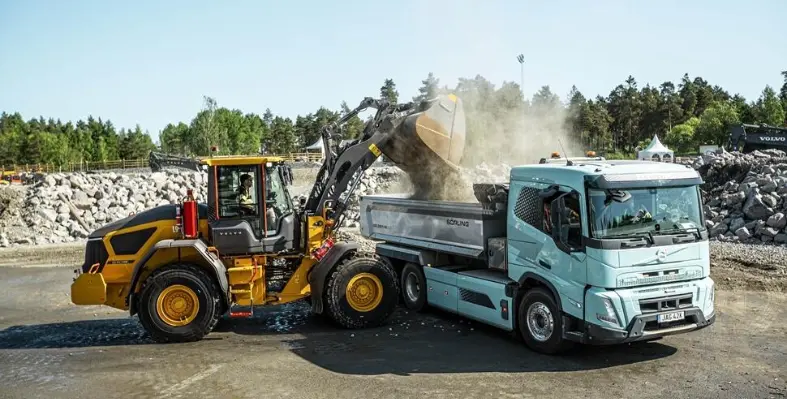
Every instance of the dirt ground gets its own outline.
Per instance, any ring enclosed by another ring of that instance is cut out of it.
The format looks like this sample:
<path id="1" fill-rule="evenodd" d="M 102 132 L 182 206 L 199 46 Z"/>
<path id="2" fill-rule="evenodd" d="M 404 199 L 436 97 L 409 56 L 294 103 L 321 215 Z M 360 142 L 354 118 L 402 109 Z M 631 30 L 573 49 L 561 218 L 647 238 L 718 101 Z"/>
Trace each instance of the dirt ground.
<path id="1" fill-rule="evenodd" d="M 583 347 L 561 358 L 537 355 L 503 332 L 443 313 L 412 314 L 401 310 L 386 327 L 359 331 L 338 330 L 309 315 L 306 305 L 295 304 L 258 312 L 253 319 L 226 321 L 203 341 L 189 344 L 157 345 L 148 341 L 136 318 L 102 307 L 76 307 L 68 301 L 73 268 L 81 262 L 81 246 L 63 245 L 30 249 L 0 250 L 0 396 L 13 398 L 154 397 L 160 398 L 197 397 L 241 398 L 292 397 L 304 398 L 507 397 L 633 397 L 686 398 L 778 398 L 787 396 L 787 297 L 781 292 L 745 291 L 732 286 L 717 293 L 718 323 L 699 332 L 670 337 L 653 343 L 602 347 Z M 725 280 L 723 273 L 714 278 Z"/>

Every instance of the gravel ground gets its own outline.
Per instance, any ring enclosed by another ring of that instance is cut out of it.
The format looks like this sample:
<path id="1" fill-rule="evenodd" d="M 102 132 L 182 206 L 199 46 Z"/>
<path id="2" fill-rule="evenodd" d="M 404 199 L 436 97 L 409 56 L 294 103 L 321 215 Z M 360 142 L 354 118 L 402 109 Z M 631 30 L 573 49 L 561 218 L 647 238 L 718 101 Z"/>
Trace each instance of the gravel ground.
<path id="1" fill-rule="evenodd" d="M 640 398 L 778 398 L 787 395 L 787 299 L 780 293 L 718 290 L 717 301 L 718 323 L 699 332 L 669 337 L 657 342 L 609 347 L 581 347 L 563 357 L 537 355 L 501 331 L 437 311 L 415 314 L 400 310 L 386 327 L 354 331 L 339 330 L 309 315 L 307 305 L 300 303 L 258 310 L 252 319 L 228 320 L 203 341 L 189 344 L 153 345 L 136 320 L 119 311 L 101 307 L 80 307 L 69 304 L 70 268 L 61 267 L 16 268 L 0 266 L 0 398 L 84 398 L 88 397 L 161 398 L 368 398 L 464 398 L 631 397 L 633 391 Z"/>
<path id="2" fill-rule="evenodd" d="M 751 244 L 711 241 L 711 256 L 712 276 L 720 288 L 735 289 L 740 288 L 783 292 L 787 291 L 787 250 L 784 246 L 763 244 Z"/>

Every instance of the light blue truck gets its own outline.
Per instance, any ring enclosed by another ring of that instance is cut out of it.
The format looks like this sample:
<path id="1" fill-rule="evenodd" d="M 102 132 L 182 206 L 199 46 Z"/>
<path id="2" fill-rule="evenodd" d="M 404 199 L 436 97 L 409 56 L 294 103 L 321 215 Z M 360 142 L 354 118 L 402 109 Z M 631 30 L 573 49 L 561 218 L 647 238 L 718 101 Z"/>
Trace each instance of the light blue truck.
<path id="1" fill-rule="evenodd" d="M 361 234 L 378 242 L 374 251 L 398 267 L 404 305 L 417 311 L 431 306 L 518 334 L 532 350 L 550 354 L 563 352 L 574 344 L 609 344 L 654 340 L 667 335 L 690 332 L 709 326 L 715 321 L 714 283 L 710 276 L 709 244 L 699 187 L 703 180 L 694 169 L 679 164 L 642 161 L 611 161 L 600 158 L 564 158 L 511 168 L 508 184 L 474 184 L 476 203 L 412 200 L 403 195 L 373 195 L 361 197 Z"/>

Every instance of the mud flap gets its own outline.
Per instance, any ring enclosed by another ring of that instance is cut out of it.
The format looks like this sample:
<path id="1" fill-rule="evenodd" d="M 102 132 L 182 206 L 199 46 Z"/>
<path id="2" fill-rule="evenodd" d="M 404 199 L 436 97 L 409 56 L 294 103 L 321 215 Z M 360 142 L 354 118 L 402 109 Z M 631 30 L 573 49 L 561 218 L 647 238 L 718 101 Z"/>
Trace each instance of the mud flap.
<path id="1" fill-rule="evenodd" d="M 102 274 L 98 273 L 83 273 L 77 277 L 71 286 L 71 299 L 73 304 L 78 305 L 103 305 L 106 301 L 107 284 Z"/>

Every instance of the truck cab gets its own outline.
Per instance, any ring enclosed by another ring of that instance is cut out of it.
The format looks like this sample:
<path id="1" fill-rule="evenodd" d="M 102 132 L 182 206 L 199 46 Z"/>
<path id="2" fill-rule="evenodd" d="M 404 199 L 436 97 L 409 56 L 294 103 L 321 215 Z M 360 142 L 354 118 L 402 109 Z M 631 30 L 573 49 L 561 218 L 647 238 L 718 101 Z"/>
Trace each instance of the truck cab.
<path id="1" fill-rule="evenodd" d="M 565 329 L 566 339 L 587 343 L 613 343 L 655 339 L 671 334 L 692 331 L 714 322 L 713 292 L 715 284 L 710 277 L 709 240 L 705 227 L 699 185 L 703 182 L 695 170 L 682 165 L 635 161 L 590 161 L 576 164 L 544 164 L 514 168 L 511 173 L 507 235 L 508 277 L 517 282 L 533 277 L 549 290 L 561 314 L 554 314 L 543 308 L 536 320 L 561 318 L 559 325 Z M 545 339 L 547 326 L 540 329 L 536 325 L 531 340 Z"/>
<path id="2" fill-rule="evenodd" d="M 714 283 L 710 276 L 709 241 L 704 219 L 699 188 L 702 180 L 696 171 L 684 165 L 643 161 L 608 161 L 601 158 L 587 158 L 512 167 L 508 184 L 479 184 L 474 187 L 479 204 L 412 200 L 402 196 L 367 196 L 361 198 L 361 233 L 377 241 L 376 252 L 399 266 L 404 305 L 418 311 L 429 306 L 454 313 L 519 334 L 532 349 L 544 353 L 560 353 L 575 344 L 611 344 L 658 339 L 665 336 L 697 330 L 714 323 Z"/>

